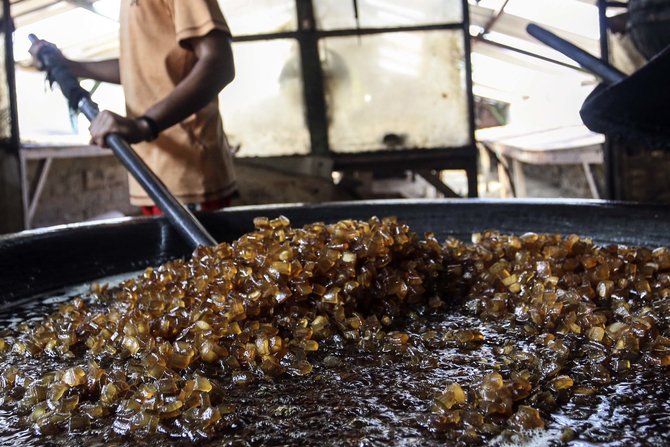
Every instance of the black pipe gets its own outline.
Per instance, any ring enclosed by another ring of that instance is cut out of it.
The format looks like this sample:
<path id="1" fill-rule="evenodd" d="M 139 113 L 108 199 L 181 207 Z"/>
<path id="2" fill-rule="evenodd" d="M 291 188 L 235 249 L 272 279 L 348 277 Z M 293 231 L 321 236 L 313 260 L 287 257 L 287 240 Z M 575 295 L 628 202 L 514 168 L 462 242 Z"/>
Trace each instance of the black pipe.
<path id="1" fill-rule="evenodd" d="M 122 137 L 116 134 L 108 134 L 104 140 L 125 167 L 133 176 L 162 211 L 173 226 L 194 249 L 200 245 L 213 246 L 217 244 L 215 240 L 189 210 L 172 195 L 164 184 L 128 144 Z M 99 112 L 98 105 L 91 99 L 90 94 L 79 85 L 78 81 L 67 67 L 64 60 L 57 52 L 45 47 L 40 51 L 38 58 L 47 71 L 50 81 L 58 83 L 73 110 L 80 110 L 89 121 L 93 121 Z M 38 39 L 34 35 L 30 35 L 30 40 L 35 43 Z"/>
<path id="2" fill-rule="evenodd" d="M 578 63 L 583 67 L 593 73 L 602 78 L 606 83 L 613 84 L 623 80 L 627 77 L 626 75 L 615 68 L 569 42 L 559 37 L 553 33 L 535 24 L 530 24 L 526 27 L 528 33 L 553 49 L 558 51 Z"/>
<path id="3" fill-rule="evenodd" d="M 469 8 L 467 0 L 462 0 L 462 7 L 463 15 L 462 30 L 464 50 L 464 61 L 468 116 L 468 130 L 472 156 L 468 158 L 466 170 L 466 174 L 468 185 L 468 198 L 474 198 L 478 197 L 478 182 L 477 178 L 478 156 L 478 151 L 476 147 L 476 141 L 475 132 L 476 128 L 475 103 L 473 89 L 472 62 L 472 46 L 469 29 L 470 25 L 470 19 Z"/>
<path id="4" fill-rule="evenodd" d="M 327 156 L 330 150 L 326 102 L 324 94 L 325 90 L 324 81 L 319 49 L 319 37 L 317 33 L 316 21 L 313 0 L 297 0 L 296 5 L 296 10 L 299 27 L 298 41 L 302 73 L 304 102 L 306 106 L 306 114 L 311 146 L 311 155 Z"/>
<path id="5" fill-rule="evenodd" d="M 600 54 L 600 58 L 604 63 L 609 64 L 610 60 L 609 50 L 608 33 L 607 14 L 606 14 L 608 5 L 606 0 L 598 0 L 597 2 L 599 22 L 599 36 Z"/>

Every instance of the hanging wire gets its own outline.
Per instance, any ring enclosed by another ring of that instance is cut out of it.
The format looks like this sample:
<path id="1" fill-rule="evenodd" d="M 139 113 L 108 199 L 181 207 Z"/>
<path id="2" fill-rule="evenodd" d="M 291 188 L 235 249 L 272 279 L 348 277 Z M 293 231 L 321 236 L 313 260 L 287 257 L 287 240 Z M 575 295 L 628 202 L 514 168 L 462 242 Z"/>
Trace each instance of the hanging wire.
<path id="1" fill-rule="evenodd" d="M 360 26 L 360 20 L 358 4 L 358 0 L 353 0 L 354 18 L 355 16 L 356 24 L 356 28 L 358 35 L 358 41 L 359 45 L 361 43 Z"/>

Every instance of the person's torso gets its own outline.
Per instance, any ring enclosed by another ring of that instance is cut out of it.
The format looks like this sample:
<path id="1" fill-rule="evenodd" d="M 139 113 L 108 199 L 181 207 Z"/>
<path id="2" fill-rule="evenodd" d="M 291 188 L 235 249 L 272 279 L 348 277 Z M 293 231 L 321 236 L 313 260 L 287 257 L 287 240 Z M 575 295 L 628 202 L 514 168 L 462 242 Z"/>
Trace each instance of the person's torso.
<path id="1" fill-rule="evenodd" d="M 174 89 L 192 70 L 197 60 L 194 53 L 179 46 L 171 2 L 187 0 L 121 0 L 120 21 L 120 53 L 119 58 L 121 81 L 124 91 L 128 117 L 140 117 L 152 106 L 170 94 Z M 187 194 L 191 191 L 206 192 L 228 184 L 234 179 L 228 147 L 223 133 L 217 97 L 201 110 L 161 133 L 158 139 L 153 142 L 136 144 L 137 152 L 175 194 Z M 131 182 L 131 197 L 145 194 Z"/>
<path id="2" fill-rule="evenodd" d="M 121 81 L 124 89 L 129 115 L 138 116 L 144 113 L 146 109 L 169 94 L 190 72 L 196 61 L 194 53 L 181 47 L 177 41 L 174 19 L 168 2 L 164 0 L 121 0 L 120 29 L 120 61 Z"/>

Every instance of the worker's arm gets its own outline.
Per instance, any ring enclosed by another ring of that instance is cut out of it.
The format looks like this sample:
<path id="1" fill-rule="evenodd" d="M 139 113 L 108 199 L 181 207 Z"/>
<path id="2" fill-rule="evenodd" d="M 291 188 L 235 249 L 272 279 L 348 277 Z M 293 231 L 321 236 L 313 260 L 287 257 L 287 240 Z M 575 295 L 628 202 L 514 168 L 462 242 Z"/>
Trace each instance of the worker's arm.
<path id="1" fill-rule="evenodd" d="M 144 115 L 156 123 L 156 131 L 160 131 L 175 125 L 201 109 L 215 98 L 222 89 L 234 79 L 235 73 L 230 36 L 218 30 L 214 30 L 205 36 L 189 39 L 183 43 L 192 50 L 196 56 L 197 60 L 192 70 L 175 88 L 171 93 L 148 109 Z M 104 147 L 105 136 L 110 133 L 117 133 L 131 143 L 150 139 L 153 133 L 147 121 L 126 118 L 104 110 L 93 122 L 90 129 L 93 143 Z"/>
<path id="2" fill-rule="evenodd" d="M 116 84 L 121 84 L 120 78 L 119 61 L 118 59 L 113 59 L 91 62 L 82 62 L 66 59 L 67 64 L 71 71 L 76 77 L 96 80 Z"/>
<path id="3" fill-rule="evenodd" d="M 32 45 L 29 51 L 33 57 L 34 64 L 38 69 L 43 69 L 37 57 L 37 55 L 41 49 L 48 47 L 57 52 L 65 61 L 72 74 L 77 77 L 91 79 L 109 83 L 120 84 L 120 78 L 119 63 L 118 59 L 114 59 L 92 62 L 86 62 L 74 61 L 64 57 L 55 45 L 47 41 L 39 40 Z"/>

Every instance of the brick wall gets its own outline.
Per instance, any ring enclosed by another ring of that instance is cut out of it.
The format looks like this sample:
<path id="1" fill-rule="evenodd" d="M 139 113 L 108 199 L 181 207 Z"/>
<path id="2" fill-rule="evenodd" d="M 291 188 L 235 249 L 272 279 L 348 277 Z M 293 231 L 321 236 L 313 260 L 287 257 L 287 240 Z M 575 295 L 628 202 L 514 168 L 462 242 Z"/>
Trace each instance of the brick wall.
<path id="1" fill-rule="evenodd" d="M 124 168 L 113 156 L 70 159 L 55 159 L 51 166 L 44 189 L 40 197 L 33 221 L 33 228 L 46 226 L 90 220 L 107 213 L 118 212 L 126 215 L 137 214 L 136 209 L 129 204 L 127 174 Z M 30 178 L 33 178 L 37 166 L 36 162 L 31 162 L 28 167 Z"/>
<path id="2" fill-rule="evenodd" d="M 582 167 L 581 165 L 536 165 L 524 164 L 523 170 L 527 180 L 534 180 L 535 183 L 527 185 L 528 193 L 528 197 L 545 197 L 549 198 L 553 197 L 564 198 L 593 198 Z M 602 165 L 592 165 L 591 170 L 599 192 L 602 198 L 604 196 L 605 186 L 604 171 Z"/>
<path id="3" fill-rule="evenodd" d="M 57 159 L 53 161 L 44 190 L 41 196 L 33 222 L 33 228 L 90 220 L 105 214 L 116 211 L 126 215 L 139 215 L 138 210 L 129 204 L 127 174 L 124 168 L 113 156 L 69 159 Z M 355 197 L 325 179 L 287 173 L 265 168 L 256 167 L 238 160 L 236 167 L 238 182 L 239 194 L 233 201 L 233 206 L 271 203 L 310 202 L 315 203 L 342 200 L 350 200 Z M 37 165 L 31 162 L 29 166 L 29 178 L 33 178 Z"/>

